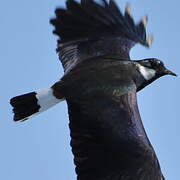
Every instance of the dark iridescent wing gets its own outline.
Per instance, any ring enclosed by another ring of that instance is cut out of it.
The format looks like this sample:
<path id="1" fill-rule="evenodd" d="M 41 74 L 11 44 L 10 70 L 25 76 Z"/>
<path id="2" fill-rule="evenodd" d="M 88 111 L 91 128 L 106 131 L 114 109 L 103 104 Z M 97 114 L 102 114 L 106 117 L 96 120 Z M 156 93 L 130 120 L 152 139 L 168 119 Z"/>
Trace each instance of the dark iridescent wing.
<path id="1" fill-rule="evenodd" d="M 142 124 L 138 109 L 136 98 L 136 90 L 134 89 L 121 96 L 102 94 L 100 95 L 92 94 L 84 100 L 82 99 L 78 101 L 72 98 L 67 100 L 70 120 L 71 140 L 72 151 L 74 155 L 74 162 L 76 166 L 76 172 L 78 176 L 77 180 L 162 180 L 164 179 L 160 169 L 158 161 L 154 151 L 147 137 Z"/>
<path id="2" fill-rule="evenodd" d="M 131 7 L 127 6 L 124 14 L 121 12 L 115 2 L 112 0 L 109 3 L 104 0 L 100 0 L 98 4 L 92 0 L 81 0 L 81 3 L 79 3 L 74 0 L 67 0 L 66 5 L 67 9 L 61 8 L 57 8 L 55 12 L 56 17 L 50 21 L 55 28 L 53 32 L 59 37 L 58 44 L 57 52 L 59 53 L 60 59 L 64 68 L 65 72 L 69 72 L 74 66 L 82 60 L 90 58 L 99 56 L 115 54 L 119 55 L 119 59 L 129 59 L 129 51 L 134 44 L 139 43 L 145 46 L 149 47 L 151 43 L 151 38 L 146 38 L 146 31 L 145 27 L 147 19 L 145 16 L 141 21 L 136 25 L 131 15 L 130 8 Z"/>
<path id="3" fill-rule="evenodd" d="M 76 172 L 78 176 L 77 180 L 161 180 L 162 176 L 158 161 L 154 151 L 146 135 L 140 116 L 137 104 L 136 95 L 136 87 L 133 81 L 129 77 L 124 78 L 122 73 L 127 74 L 124 65 L 120 65 L 121 61 L 113 62 L 110 66 L 110 60 L 103 65 L 99 66 L 98 63 L 102 62 L 99 57 L 97 60 L 97 66 L 88 60 L 84 66 L 78 67 L 63 77 L 61 82 L 62 84 L 60 88 L 58 83 L 52 88 L 61 93 L 66 97 L 69 112 L 71 140 L 72 151 L 74 155 L 74 162 L 76 166 Z M 88 66 L 88 72 L 86 69 Z"/>

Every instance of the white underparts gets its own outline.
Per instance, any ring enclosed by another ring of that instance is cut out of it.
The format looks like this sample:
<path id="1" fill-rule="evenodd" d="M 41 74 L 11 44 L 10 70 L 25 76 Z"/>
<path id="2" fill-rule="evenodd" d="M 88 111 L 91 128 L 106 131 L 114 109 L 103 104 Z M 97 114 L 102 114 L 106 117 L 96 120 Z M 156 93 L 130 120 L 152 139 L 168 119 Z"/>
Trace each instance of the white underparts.
<path id="1" fill-rule="evenodd" d="M 149 80 L 153 78 L 156 74 L 156 71 L 153 69 L 148 68 L 139 64 L 138 65 L 139 71 L 142 75 L 144 78 L 144 79 Z"/>
<path id="2" fill-rule="evenodd" d="M 48 89 L 44 89 L 37 92 L 36 97 L 38 100 L 38 104 L 40 107 L 39 112 L 45 111 L 46 110 L 50 108 L 60 102 L 64 100 L 65 99 L 58 99 L 53 95 L 53 91 L 52 88 L 46 88 Z"/>

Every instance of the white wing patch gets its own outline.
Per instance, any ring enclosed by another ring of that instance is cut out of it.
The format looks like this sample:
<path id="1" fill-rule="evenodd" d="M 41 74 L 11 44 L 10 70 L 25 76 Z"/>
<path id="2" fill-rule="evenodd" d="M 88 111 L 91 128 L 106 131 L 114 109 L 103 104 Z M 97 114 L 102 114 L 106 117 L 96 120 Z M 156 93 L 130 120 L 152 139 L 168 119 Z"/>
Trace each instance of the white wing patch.
<path id="1" fill-rule="evenodd" d="M 154 69 L 148 68 L 139 64 L 138 65 L 139 70 L 142 75 L 146 80 L 150 80 L 151 79 L 155 76 L 156 72 Z"/>

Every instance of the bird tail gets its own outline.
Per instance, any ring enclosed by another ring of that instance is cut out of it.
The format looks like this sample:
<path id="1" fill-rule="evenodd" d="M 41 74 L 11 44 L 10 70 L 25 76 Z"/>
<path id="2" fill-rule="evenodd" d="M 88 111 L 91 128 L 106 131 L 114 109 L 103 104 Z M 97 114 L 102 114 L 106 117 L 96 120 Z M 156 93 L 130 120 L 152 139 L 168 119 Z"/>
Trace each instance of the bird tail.
<path id="1" fill-rule="evenodd" d="M 13 107 L 14 117 L 14 121 L 23 121 L 46 110 L 60 102 L 64 100 L 64 98 L 59 99 L 54 96 L 52 88 L 48 88 L 35 92 L 33 92 L 18 96 L 14 97 L 10 100 L 10 103 Z"/>

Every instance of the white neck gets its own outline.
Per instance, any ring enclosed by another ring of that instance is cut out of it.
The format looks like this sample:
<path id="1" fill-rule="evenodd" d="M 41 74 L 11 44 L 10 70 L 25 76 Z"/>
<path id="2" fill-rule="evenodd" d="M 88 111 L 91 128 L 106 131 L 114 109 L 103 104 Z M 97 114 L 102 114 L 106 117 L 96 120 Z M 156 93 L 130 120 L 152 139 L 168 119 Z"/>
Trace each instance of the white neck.
<path id="1" fill-rule="evenodd" d="M 141 73 L 144 78 L 144 79 L 149 80 L 153 78 L 155 76 L 156 72 L 154 69 L 151 69 L 146 67 L 139 64 L 138 63 L 138 68 L 140 73 Z"/>

